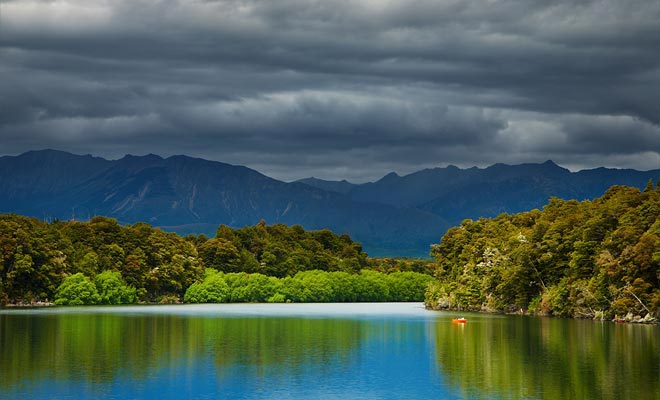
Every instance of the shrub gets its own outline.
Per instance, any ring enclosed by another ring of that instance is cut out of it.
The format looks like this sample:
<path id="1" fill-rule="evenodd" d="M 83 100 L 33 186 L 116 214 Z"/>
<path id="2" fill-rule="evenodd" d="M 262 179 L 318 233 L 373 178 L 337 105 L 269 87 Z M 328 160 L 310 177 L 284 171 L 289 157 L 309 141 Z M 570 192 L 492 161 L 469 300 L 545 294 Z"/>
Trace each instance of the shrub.
<path id="1" fill-rule="evenodd" d="M 132 287 L 127 286 L 120 273 L 116 271 L 105 270 L 94 278 L 100 298 L 99 304 L 130 304 L 136 302 L 136 289 Z"/>
<path id="2" fill-rule="evenodd" d="M 55 304 L 60 305 L 83 305 L 98 304 L 101 300 L 96 287 L 92 281 L 82 273 L 77 273 L 64 279 L 62 283 L 57 289 L 55 299 Z"/>

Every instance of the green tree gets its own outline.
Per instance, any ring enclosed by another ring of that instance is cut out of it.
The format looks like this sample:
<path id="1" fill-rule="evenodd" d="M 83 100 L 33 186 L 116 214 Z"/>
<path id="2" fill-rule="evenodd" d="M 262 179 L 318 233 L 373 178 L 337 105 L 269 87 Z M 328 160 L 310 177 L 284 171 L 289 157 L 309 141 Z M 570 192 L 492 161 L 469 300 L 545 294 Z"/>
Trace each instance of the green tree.
<path id="1" fill-rule="evenodd" d="M 64 279 L 62 283 L 57 289 L 55 297 L 55 304 L 60 305 L 87 305 L 98 304 L 101 300 L 95 284 L 87 277 L 81 273 L 77 273 Z"/>
<path id="2" fill-rule="evenodd" d="M 107 270 L 95 276 L 95 282 L 99 297 L 99 304 L 128 304 L 135 303 L 136 299 L 136 288 L 127 286 L 127 285 L 119 272 Z"/>
<path id="3" fill-rule="evenodd" d="M 92 251 L 88 251 L 78 262 L 74 263 L 74 267 L 76 272 L 80 272 L 88 276 L 92 276 L 98 273 L 100 264 L 99 263 L 99 258 L 96 252 Z"/>
<path id="4" fill-rule="evenodd" d="M 205 267 L 214 269 L 225 272 L 237 272 L 242 269 L 240 253 L 234 244 L 229 240 L 222 238 L 218 238 L 216 239 L 210 239 L 203 244 L 198 248 L 198 252 L 205 266 Z"/>
<path id="5" fill-rule="evenodd" d="M 230 302 L 265 302 L 277 292 L 281 284 L 277 278 L 267 276 L 262 274 L 256 273 L 249 274 L 245 273 L 232 273 L 223 275 L 230 288 Z"/>
<path id="6" fill-rule="evenodd" d="M 649 180 L 646 185 L 643 191 L 644 193 L 650 192 L 654 190 L 654 184 L 652 179 L 649 179 Z"/>
<path id="7" fill-rule="evenodd" d="M 147 288 L 146 290 L 148 271 L 149 273 L 148 257 L 142 248 L 135 248 L 126 258 L 121 273 L 128 286 L 136 287 L 137 293 L 136 291 L 139 300 L 147 300 Z"/>
<path id="8" fill-rule="evenodd" d="M 358 301 L 365 302 L 377 302 L 388 301 L 390 295 L 389 286 L 385 275 L 374 271 L 362 270 L 357 281 L 357 294 Z"/>
<path id="9" fill-rule="evenodd" d="M 223 273 L 218 273 L 214 270 L 207 270 L 205 279 L 201 282 L 194 282 L 187 290 L 184 297 L 184 302 L 195 303 L 220 303 L 227 302 L 230 298 L 230 289 L 223 277 Z"/>
<path id="10" fill-rule="evenodd" d="M 293 279 L 299 280 L 304 288 L 302 301 L 309 302 L 330 302 L 335 299 L 335 295 L 329 274 L 328 272 L 316 270 L 298 272 Z"/>
<path id="11" fill-rule="evenodd" d="M 390 301 L 401 301 L 405 302 L 414 301 L 423 301 L 427 287 L 436 280 L 429 275 L 413 272 L 396 272 L 391 274 L 387 275 L 387 280 L 389 284 Z"/>

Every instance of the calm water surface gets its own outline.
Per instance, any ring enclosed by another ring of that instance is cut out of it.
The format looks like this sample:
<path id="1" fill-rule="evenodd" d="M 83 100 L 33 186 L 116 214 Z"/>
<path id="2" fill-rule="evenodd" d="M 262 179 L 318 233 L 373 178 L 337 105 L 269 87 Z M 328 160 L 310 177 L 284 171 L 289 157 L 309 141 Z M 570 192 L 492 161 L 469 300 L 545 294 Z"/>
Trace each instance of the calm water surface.
<path id="1" fill-rule="evenodd" d="M 200 399 L 239 398 L 387 399 L 458 398 L 517 399 L 543 398 L 554 399 L 660 399 L 660 327 L 529 317 L 467 314 L 467 325 L 453 325 L 450 320 L 456 314 L 427 311 L 419 303 L 384 303 L 376 304 L 247 304 L 57 308 L 0 310 L 0 399 Z"/>

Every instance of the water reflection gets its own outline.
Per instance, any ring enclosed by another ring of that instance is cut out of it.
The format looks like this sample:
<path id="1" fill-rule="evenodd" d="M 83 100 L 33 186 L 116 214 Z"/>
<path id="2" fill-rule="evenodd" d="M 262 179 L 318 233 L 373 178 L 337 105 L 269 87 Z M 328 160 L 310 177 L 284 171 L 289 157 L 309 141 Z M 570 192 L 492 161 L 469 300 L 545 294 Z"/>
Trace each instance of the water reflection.
<path id="1" fill-rule="evenodd" d="M 436 356 L 439 367 L 450 383 L 467 398 L 488 397 L 502 398 L 587 399 L 660 399 L 660 331 L 657 326 L 620 325 L 587 321 L 542 318 L 473 316 L 466 326 L 453 326 L 439 321 L 434 329 Z"/>
<path id="2" fill-rule="evenodd" d="M 276 316 L 231 314 L 219 316 L 196 306 L 190 314 L 177 309 L 174 313 L 146 312 L 94 312 L 0 313 L 0 398 L 69 398 L 79 400 L 83 398 L 274 398 L 417 398 L 439 395 L 443 398 L 456 398 L 428 373 L 432 369 L 432 344 L 427 337 L 433 324 L 427 313 L 420 317 L 419 311 L 387 314 L 381 310 L 377 317 L 364 315 L 349 317 L 345 310 L 336 315 Z M 252 312 L 260 306 L 249 307 Z"/>
<path id="3" fill-rule="evenodd" d="M 216 307 L 77 309 L 30 312 L 0 312 L 0 399 L 80 399 L 279 398 L 372 398 L 376 399 L 463 398 L 547 398 L 660 399 L 660 328 L 544 318 L 470 315 L 466 325 L 451 323 L 452 314 L 411 309 L 404 305 L 366 305 L 354 306 L 308 305 L 279 309 L 258 305 L 247 305 L 242 308 Z"/>
<path id="4" fill-rule="evenodd" d="M 0 363 L 1 385 L 9 386 L 23 379 L 36 379 L 44 377 L 60 380 L 71 379 L 102 383 L 113 379 L 120 368 L 129 368 L 132 374 L 144 374 L 155 367 L 211 356 L 219 371 L 228 365 L 257 365 L 256 374 L 266 369 L 271 373 L 302 374 L 304 366 L 313 363 L 330 366 L 336 363 L 350 364 L 351 352 L 363 336 L 365 325 L 356 320 L 342 320 L 251 318 L 191 318 L 163 315 L 129 317 L 111 314 L 33 317 L 28 315 L 9 316 L 0 314 L 0 356 L 4 361 Z M 10 322 L 12 329 L 4 329 Z M 270 369 L 271 365 L 284 368 Z"/>

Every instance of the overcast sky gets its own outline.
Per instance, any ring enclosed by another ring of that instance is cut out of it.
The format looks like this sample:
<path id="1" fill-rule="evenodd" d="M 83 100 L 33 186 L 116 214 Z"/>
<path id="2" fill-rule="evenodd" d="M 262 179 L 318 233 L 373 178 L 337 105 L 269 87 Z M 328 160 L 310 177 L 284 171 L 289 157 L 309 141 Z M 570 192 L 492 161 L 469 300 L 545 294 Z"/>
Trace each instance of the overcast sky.
<path id="1" fill-rule="evenodd" d="M 424 168 L 452 164 L 464 167 L 552 160 L 573 170 L 600 166 L 660 169 L 660 1 L 408 0 L 404 1 L 294 0 L 237 1 L 189 0 L 0 0 L 0 155 L 13 155 L 45 147 L 118 159 L 125 154 L 187 155 L 250 166 L 272 177 L 289 180 L 310 176 L 359 182 L 377 179 L 391 170 L 403 174 Z"/>

